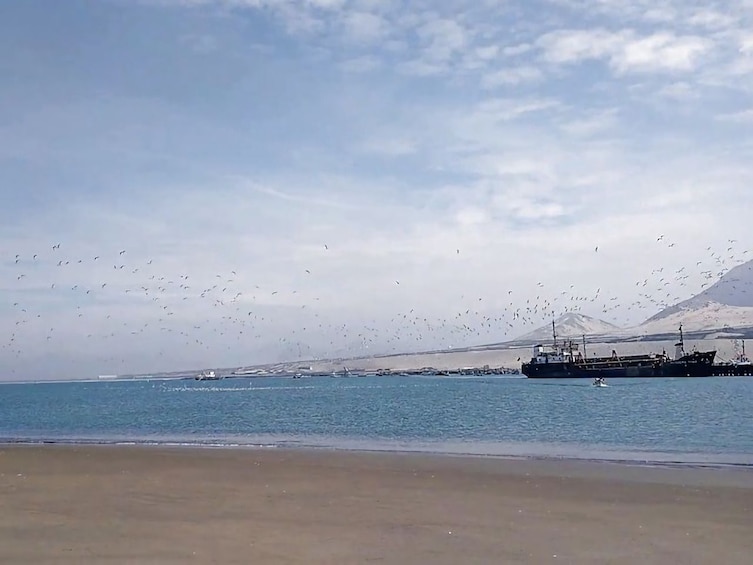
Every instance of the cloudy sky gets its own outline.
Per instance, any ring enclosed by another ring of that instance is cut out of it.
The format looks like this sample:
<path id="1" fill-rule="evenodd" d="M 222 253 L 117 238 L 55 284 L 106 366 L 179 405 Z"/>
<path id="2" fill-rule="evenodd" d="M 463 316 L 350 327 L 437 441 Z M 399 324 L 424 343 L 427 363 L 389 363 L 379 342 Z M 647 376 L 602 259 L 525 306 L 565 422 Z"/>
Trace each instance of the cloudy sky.
<path id="1" fill-rule="evenodd" d="M 529 331 L 572 309 L 622 326 L 638 324 L 668 304 L 687 298 L 745 259 L 753 228 L 753 2 L 676 0 L 76 0 L 4 0 L 0 6 L 0 289 L 0 378 L 47 378 L 249 364 L 294 359 L 436 349 L 502 341 Z"/>

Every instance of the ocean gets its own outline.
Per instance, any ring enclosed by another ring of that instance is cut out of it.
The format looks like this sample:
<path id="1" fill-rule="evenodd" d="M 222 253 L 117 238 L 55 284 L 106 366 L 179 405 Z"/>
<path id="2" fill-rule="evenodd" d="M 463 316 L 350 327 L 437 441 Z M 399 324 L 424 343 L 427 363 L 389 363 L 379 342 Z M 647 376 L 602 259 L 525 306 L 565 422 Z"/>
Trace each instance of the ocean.
<path id="1" fill-rule="evenodd" d="M 87 443 L 309 448 L 417 452 L 487 456 L 579 459 L 655 465 L 705 466 L 753 466 L 753 378 L 649 379 L 610 380 L 608 388 L 594 388 L 588 380 L 533 380 L 504 377 L 449 378 L 445 377 L 371 377 L 235 378 L 216 381 L 166 380 L 0 384 L 0 443 Z"/>

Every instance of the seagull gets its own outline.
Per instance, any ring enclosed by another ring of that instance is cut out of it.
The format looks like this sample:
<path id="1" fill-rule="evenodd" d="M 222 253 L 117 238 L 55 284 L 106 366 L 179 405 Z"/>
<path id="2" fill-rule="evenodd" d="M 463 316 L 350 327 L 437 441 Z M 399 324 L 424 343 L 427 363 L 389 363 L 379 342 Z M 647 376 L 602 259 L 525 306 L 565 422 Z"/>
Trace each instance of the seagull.
<path id="1" fill-rule="evenodd" d="M 325 244 L 324 246 L 325 250 L 328 250 L 328 245 Z"/>
<path id="2" fill-rule="evenodd" d="M 126 251 L 125 250 L 121 250 L 119 253 L 119 255 L 123 255 Z"/>

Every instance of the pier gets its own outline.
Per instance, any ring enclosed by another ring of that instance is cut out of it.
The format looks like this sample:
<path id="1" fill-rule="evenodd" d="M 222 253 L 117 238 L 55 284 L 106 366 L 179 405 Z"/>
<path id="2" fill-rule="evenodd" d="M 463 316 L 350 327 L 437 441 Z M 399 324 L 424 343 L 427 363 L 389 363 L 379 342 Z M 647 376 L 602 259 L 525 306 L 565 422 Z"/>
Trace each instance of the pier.
<path id="1" fill-rule="evenodd" d="M 709 376 L 753 376 L 753 364 L 748 363 L 746 364 L 723 363 L 721 364 L 716 364 L 712 366 L 712 374 Z"/>

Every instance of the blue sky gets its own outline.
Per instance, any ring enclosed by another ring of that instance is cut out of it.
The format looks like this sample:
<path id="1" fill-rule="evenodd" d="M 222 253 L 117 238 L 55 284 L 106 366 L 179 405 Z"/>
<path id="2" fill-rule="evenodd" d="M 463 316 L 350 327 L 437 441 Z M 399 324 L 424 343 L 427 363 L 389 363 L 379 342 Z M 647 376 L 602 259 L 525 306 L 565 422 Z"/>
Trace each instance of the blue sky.
<path id="1" fill-rule="evenodd" d="M 693 295 L 711 279 L 747 258 L 753 202 L 753 22 L 750 2 L 543 0 L 537 2 L 322 0 L 100 0 L 56 2 L 7 0 L 0 5 L 0 182 L 3 197 L 0 209 L 0 378 L 65 376 L 246 364 L 295 358 L 421 350 L 502 341 L 545 323 L 553 315 L 572 309 L 622 325 L 637 324 L 666 305 Z"/>

